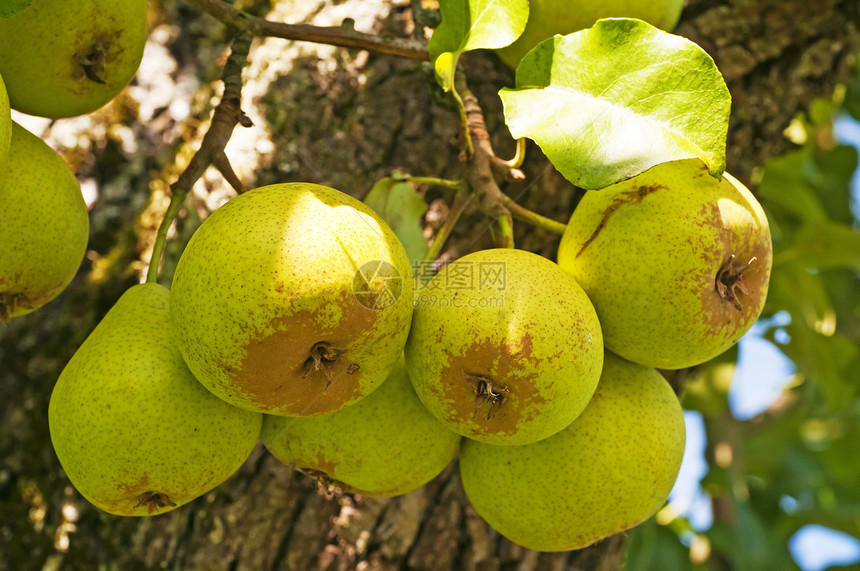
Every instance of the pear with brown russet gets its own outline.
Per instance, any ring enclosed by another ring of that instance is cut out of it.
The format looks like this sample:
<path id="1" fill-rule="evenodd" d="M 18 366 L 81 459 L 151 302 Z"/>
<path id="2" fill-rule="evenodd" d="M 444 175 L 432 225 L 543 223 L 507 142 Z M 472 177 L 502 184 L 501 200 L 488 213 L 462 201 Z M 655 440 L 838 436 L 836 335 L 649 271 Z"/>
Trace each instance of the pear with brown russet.
<path id="1" fill-rule="evenodd" d="M 637 176 L 600 190 L 587 192 L 574 211 L 559 246 L 558 263 L 580 283 L 593 302 L 602 325 L 607 348 L 629 360 L 662 369 L 677 369 L 696 365 L 713 358 L 735 344 L 759 317 L 766 299 L 772 262 L 772 245 L 767 218 L 758 201 L 746 187 L 726 172 L 719 179 L 709 175 L 706 165 L 696 158 L 659 164 Z"/>
<path id="2" fill-rule="evenodd" d="M 0 17 L 0 71 L 6 81 L 12 108 L 28 114 L 52 118 L 72 117 L 92 112 L 109 102 L 129 83 L 137 71 L 142 58 L 147 34 L 147 0 L 33 0 L 30 5 L 8 17 Z"/>
<path id="3" fill-rule="evenodd" d="M 116 515 L 136 516 L 163 513 L 205 494 L 235 473 L 250 455 L 259 438 L 263 415 L 236 408 L 210 394 L 190 373 L 170 336 L 167 288 L 152 282 L 134 286 L 125 292 L 78 349 L 60 375 L 52 393 L 47 413 L 52 443 L 62 468 L 76 489 L 94 506 Z"/>
<path id="4" fill-rule="evenodd" d="M 592 304 L 576 281 L 555 263 L 534 253 L 507 248 L 473 252 L 445 266 L 416 296 L 416 309 L 405 353 L 410 377 L 421 402 L 437 417 L 463 436 L 496 444 L 524 444 L 545 438 L 568 426 L 585 407 L 599 380 L 603 357 L 602 331 Z"/>
<path id="5" fill-rule="evenodd" d="M 171 291 L 171 324 L 178 346 L 194 375 L 214 394 L 237 406 L 274 415 L 305 416 L 329 413 L 355 402 L 380 386 L 401 356 L 412 315 L 411 264 L 399 239 L 376 213 L 355 198 L 329 187 L 308 183 L 284 183 L 258 188 L 237 196 L 212 213 L 195 232 L 177 264 Z"/>

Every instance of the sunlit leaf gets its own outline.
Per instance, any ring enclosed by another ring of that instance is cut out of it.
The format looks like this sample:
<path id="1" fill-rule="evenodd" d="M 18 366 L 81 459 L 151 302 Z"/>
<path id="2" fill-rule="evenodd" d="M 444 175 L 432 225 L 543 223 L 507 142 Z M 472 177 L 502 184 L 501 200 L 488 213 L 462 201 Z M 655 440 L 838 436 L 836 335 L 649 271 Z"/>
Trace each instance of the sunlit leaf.
<path id="1" fill-rule="evenodd" d="M 447 91 L 453 87 L 454 75 L 459 55 L 470 50 L 486 48 L 490 49 L 507 46 L 519 37 L 524 30 L 528 15 L 528 0 L 440 0 L 439 4 L 442 17 L 441 23 L 435 30 L 429 42 L 428 48 L 438 82 Z"/>
<path id="2" fill-rule="evenodd" d="M 701 158 L 715 177 L 725 170 L 725 147 L 730 107 L 730 93 L 712 58 L 692 41 L 662 31 L 640 20 L 628 19 L 605 19 L 586 30 L 545 40 L 525 56 L 517 69 L 517 88 L 500 90 L 507 124 L 514 137 L 527 137 L 535 140 L 556 168 L 574 184 L 589 189 L 599 189 L 638 174 L 659 163 L 686 158 Z"/>
<path id="3" fill-rule="evenodd" d="M 4 0 L 0 5 L 0 18 L 6 18 L 14 15 L 22 11 L 30 5 L 33 0 Z"/>
<path id="4" fill-rule="evenodd" d="M 426 211 L 426 204 L 420 194 L 408 183 L 397 181 L 391 178 L 385 178 L 377 182 L 363 201 L 380 215 L 392 229 L 403 244 L 411 260 L 421 260 L 427 252 L 428 246 L 420 224 L 421 218 Z"/>

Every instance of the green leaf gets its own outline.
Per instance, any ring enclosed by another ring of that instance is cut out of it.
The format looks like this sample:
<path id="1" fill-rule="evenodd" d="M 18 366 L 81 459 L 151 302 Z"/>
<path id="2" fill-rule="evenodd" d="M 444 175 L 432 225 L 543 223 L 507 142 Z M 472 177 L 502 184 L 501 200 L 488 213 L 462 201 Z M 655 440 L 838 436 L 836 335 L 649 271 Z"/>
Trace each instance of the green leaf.
<path id="1" fill-rule="evenodd" d="M 467 51 L 484 48 L 491 49 L 507 46 L 521 35 L 525 27 L 528 15 L 528 0 L 439 0 L 442 22 L 436 29 L 429 42 L 428 48 L 438 82 L 447 92 L 453 88 L 454 75 L 459 55 Z"/>
<path id="2" fill-rule="evenodd" d="M 630 530 L 624 567 L 624 571 L 648 571 L 656 569 L 671 569 L 677 571 L 681 571 L 692 568 L 690 563 L 689 550 L 681 542 L 676 534 L 667 527 L 656 523 L 653 517 Z"/>
<path id="3" fill-rule="evenodd" d="M 33 0 L 4 0 L 0 6 L 0 18 L 8 18 L 22 11 L 30 5 Z"/>
<path id="4" fill-rule="evenodd" d="M 808 268 L 824 269 L 843 268 L 851 268 L 860 272 L 860 232 L 856 229 L 845 224 L 830 222 L 817 221 L 804 224 L 795 235 L 794 245 L 778 253 L 774 259 L 774 264 L 778 265 L 792 262 L 799 263 Z"/>
<path id="5" fill-rule="evenodd" d="M 707 164 L 712 175 L 717 176 L 725 170 L 725 145 L 731 101 L 726 85 L 711 57 L 692 41 L 662 31 L 642 21 L 633 19 L 603 19 L 589 29 L 545 40 L 525 56 L 517 69 L 517 89 L 501 89 L 507 125 L 515 138 L 528 137 L 537 142 L 554 166 L 574 184 L 587 189 L 599 189 L 638 174 L 657 164 L 673 160 L 698 157 Z"/>
<path id="6" fill-rule="evenodd" d="M 758 187 L 757 194 L 766 201 L 771 209 L 775 207 L 800 220 L 813 221 L 827 220 L 827 213 L 817 193 L 806 181 L 804 177 L 804 171 L 811 157 L 811 151 L 808 147 L 797 151 L 790 152 L 770 160 L 766 163 L 761 181 Z"/>
<path id="7" fill-rule="evenodd" d="M 397 181 L 391 178 L 384 178 L 377 182 L 365 198 L 364 202 L 380 215 L 391 228 L 403 244 L 411 260 L 422 260 L 428 250 L 428 246 L 419 222 L 427 209 L 423 197 L 408 183 Z"/>

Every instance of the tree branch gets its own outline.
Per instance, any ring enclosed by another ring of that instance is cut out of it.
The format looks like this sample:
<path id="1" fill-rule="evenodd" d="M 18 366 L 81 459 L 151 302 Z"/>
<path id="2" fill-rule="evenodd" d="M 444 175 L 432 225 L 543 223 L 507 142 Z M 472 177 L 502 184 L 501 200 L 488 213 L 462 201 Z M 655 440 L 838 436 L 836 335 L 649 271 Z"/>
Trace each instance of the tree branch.
<path id="1" fill-rule="evenodd" d="M 215 109 L 209 127 L 202 140 L 199 148 L 185 169 L 171 186 L 172 196 L 165 216 L 158 228 L 146 280 L 148 282 L 157 282 L 158 267 L 169 227 L 192 187 L 210 165 L 217 164 L 230 172 L 225 165 L 224 149 L 229 140 L 236 125 L 250 126 L 250 120 L 241 109 L 242 70 L 246 62 L 250 48 L 251 38 L 248 34 L 239 34 L 234 39 L 231 46 L 231 53 L 226 62 L 222 71 L 224 90 L 221 100 Z"/>
<path id="2" fill-rule="evenodd" d="M 290 40 L 305 41 L 368 51 L 418 60 L 429 60 L 426 42 L 414 39 L 381 36 L 359 32 L 346 25 L 335 27 L 323 27 L 301 24 L 289 24 L 272 21 L 257 17 L 237 9 L 223 0 L 186 0 L 190 4 L 205 11 L 225 24 L 251 35 L 274 37 Z"/>

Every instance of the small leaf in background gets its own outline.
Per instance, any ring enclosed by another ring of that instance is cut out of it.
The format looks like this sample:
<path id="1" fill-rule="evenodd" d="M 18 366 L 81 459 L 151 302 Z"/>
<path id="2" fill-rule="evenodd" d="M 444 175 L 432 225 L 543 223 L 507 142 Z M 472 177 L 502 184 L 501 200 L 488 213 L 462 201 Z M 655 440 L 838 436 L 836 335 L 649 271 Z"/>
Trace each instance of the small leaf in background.
<path id="1" fill-rule="evenodd" d="M 30 5 L 33 0 L 4 0 L 0 5 L 0 18 L 5 18 L 10 17 L 22 11 Z"/>
<path id="2" fill-rule="evenodd" d="M 756 194 L 763 199 L 768 210 L 769 220 L 776 213 L 778 220 L 773 220 L 780 225 L 789 225 L 793 228 L 798 221 L 821 221 L 827 219 L 827 213 L 821 201 L 821 193 L 807 183 L 804 179 L 803 173 L 810 159 L 812 149 L 802 148 L 769 160 L 765 166 Z"/>
<path id="3" fill-rule="evenodd" d="M 528 0 L 440 0 L 441 22 L 430 39 L 428 49 L 440 85 L 447 91 L 453 88 L 454 74 L 459 54 L 470 50 L 500 48 L 508 45 L 518 38 L 524 30 L 528 14 Z"/>
<path id="4" fill-rule="evenodd" d="M 427 208 L 423 198 L 410 184 L 390 178 L 384 178 L 376 183 L 365 198 L 364 202 L 381 216 L 402 242 L 411 260 L 414 261 L 423 259 L 428 250 L 428 245 L 421 228 L 420 221 Z"/>
<path id="5" fill-rule="evenodd" d="M 837 268 L 851 268 L 860 273 L 860 231 L 846 224 L 818 221 L 820 222 L 809 222 L 801 226 L 797 232 L 794 244 L 777 253 L 774 259 L 774 265 L 778 265 L 791 262 L 799 263 L 808 268 L 814 268 L 818 270 Z"/>
<path id="6" fill-rule="evenodd" d="M 659 163 L 697 156 L 707 164 L 712 175 L 717 176 L 725 170 L 725 146 L 731 101 L 729 91 L 713 60 L 695 43 L 634 19 L 603 19 L 588 29 L 544 41 L 525 56 L 517 69 L 517 88 L 500 90 L 507 124 L 514 138 L 527 137 L 537 142 L 554 166 L 571 182 L 586 189 L 600 189 L 638 174 Z"/>

